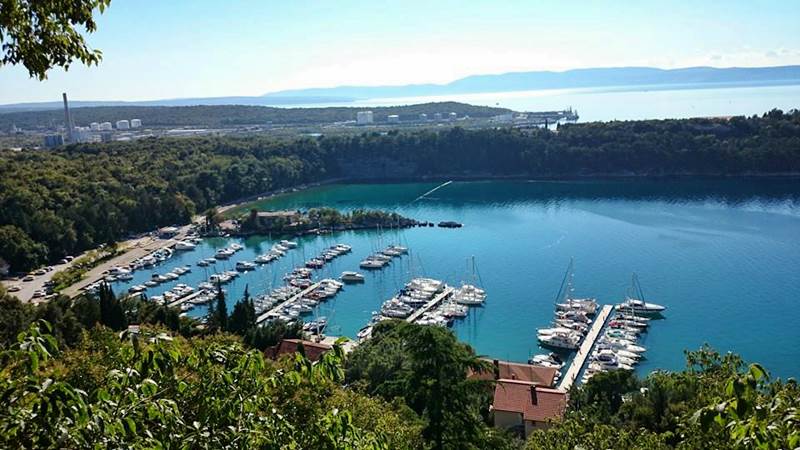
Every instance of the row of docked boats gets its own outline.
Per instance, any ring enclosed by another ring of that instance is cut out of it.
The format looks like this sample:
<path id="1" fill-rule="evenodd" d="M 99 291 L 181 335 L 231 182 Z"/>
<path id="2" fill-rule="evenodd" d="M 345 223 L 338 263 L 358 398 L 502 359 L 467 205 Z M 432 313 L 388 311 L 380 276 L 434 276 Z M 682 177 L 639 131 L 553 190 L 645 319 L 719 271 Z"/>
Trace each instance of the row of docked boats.
<path id="1" fill-rule="evenodd" d="M 318 282 L 316 287 L 302 295 L 298 295 L 305 289 L 292 286 L 290 291 L 294 292 L 291 296 L 282 300 L 278 299 L 274 299 L 275 301 L 264 304 L 265 310 L 274 309 L 271 316 L 274 318 L 289 322 L 297 320 L 304 316 L 312 314 L 318 305 L 334 297 L 345 286 L 340 281 L 328 278 Z M 327 321 L 322 318 L 317 318 L 314 324 L 309 326 L 318 334 L 322 332 L 327 324 Z"/>
<path id="2" fill-rule="evenodd" d="M 131 286 L 128 290 L 129 293 L 134 294 L 143 292 L 149 288 L 153 288 L 162 284 L 177 280 L 182 276 L 191 272 L 191 267 L 187 265 L 173 268 L 172 270 L 163 274 L 155 273 L 152 274 L 150 279 L 141 284 Z M 118 276 L 118 280 L 123 279 Z"/>
<path id="3" fill-rule="evenodd" d="M 305 266 L 311 269 L 322 269 L 325 264 L 339 257 L 352 251 L 352 247 L 348 245 L 339 243 L 324 250 L 318 256 L 306 261 Z"/>
<path id="4" fill-rule="evenodd" d="M 640 342 L 641 337 L 648 331 L 651 321 L 661 317 L 666 308 L 658 304 L 645 302 L 643 293 L 635 273 L 632 279 L 632 285 L 625 300 L 615 306 L 614 316 L 610 318 L 601 336 L 595 344 L 589 358 L 589 363 L 582 377 L 582 382 L 586 382 L 598 373 L 616 370 L 633 370 L 638 363 L 643 359 L 646 349 Z"/>
<path id="5" fill-rule="evenodd" d="M 368 256 L 360 262 L 359 267 L 368 270 L 379 270 L 383 268 L 391 262 L 393 258 L 398 258 L 408 253 L 408 249 L 405 247 L 397 245 L 390 245 L 383 250 Z"/>

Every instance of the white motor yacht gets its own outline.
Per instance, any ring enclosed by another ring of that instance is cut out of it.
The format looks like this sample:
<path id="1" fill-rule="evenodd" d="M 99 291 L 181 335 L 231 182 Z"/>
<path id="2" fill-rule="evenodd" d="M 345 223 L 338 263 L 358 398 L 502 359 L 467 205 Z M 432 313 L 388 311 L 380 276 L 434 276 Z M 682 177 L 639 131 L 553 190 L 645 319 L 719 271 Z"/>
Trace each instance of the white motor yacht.
<path id="1" fill-rule="evenodd" d="M 365 276 L 357 272 L 351 271 L 346 271 L 342 273 L 340 278 L 343 282 L 352 283 L 365 282 Z"/>

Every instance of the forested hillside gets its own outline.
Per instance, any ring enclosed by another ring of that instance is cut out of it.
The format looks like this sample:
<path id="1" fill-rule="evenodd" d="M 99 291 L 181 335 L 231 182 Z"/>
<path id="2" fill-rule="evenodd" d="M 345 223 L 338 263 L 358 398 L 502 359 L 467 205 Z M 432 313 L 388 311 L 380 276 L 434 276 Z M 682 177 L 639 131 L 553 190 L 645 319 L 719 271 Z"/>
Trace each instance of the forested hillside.
<path id="1" fill-rule="evenodd" d="M 426 113 L 432 119 L 435 113 L 447 114 L 454 111 L 460 117 L 467 116 L 481 118 L 489 117 L 510 112 L 508 109 L 472 105 L 454 102 L 443 102 L 389 107 L 335 107 L 313 108 L 284 108 L 260 106 L 230 105 L 210 105 L 169 107 L 165 106 L 115 106 L 70 108 L 75 124 L 85 126 L 92 122 L 114 122 L 121 119 L 140 118 L 145 126 L 171 127 L 175 126 L 224 127 L 242 125 L 303 125 L 338 122 L 355 120 L 357 111 L 373 110 L 375 122 L 386 122 L 388 114 L 398 114 L 403 121 L 418 120 L 419 114 Z M 64 119 L 63 109 L 0 113 L 0 130 L 7 130 L 13 125 L 25 129 L 32 129 L 43 126 L 63 125 Z"/>
<path id="2" fill-rule="evenodd" d="M 598 123 L 563 126 L 557 131 L 500 129 L 431 131 L 310 138 L 280 141 L 264 137 L 229 138 L 161 139 L 70 146 L 56 151 L 0 152 L 0 256 L 11 263 L 14 270 L 27 270 L 38 264 L 159 226 L 187 222 L 191 216 L 219 204 L 274 189 L 333 178 L 362 179 L 468 176 L 562 177 L 608 175 L 724 175 L 800 173 L 800 112 L 785 114 L 775 110 L 762 117 L 722 119 L 700 119 Z"/>

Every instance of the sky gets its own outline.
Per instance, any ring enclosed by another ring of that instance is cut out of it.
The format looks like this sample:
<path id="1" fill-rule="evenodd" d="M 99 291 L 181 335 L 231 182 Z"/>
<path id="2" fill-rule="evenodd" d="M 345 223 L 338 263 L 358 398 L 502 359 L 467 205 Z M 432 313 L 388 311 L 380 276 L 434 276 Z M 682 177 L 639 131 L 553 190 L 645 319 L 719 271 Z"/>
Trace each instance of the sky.
<path id="1" fill-rule="evenodd" d="M 24 67 L 0 66 L 0 104 L 60 100 L 60 92 L 68 92 L 72 100 L 139 100 L 225 96 L 255 96 L 286 89 L 348 85 L 389 85 L 419 83 L 445 83 L 469 75 L 535 70 L 563 70 L 592 67 L 646 66 L 672 68 L 702 65 L 720 67 L 744 66 L 749 67 L 800 64 L 800 3 L 794 0 L 660 1 L 502 1 L 398 0 L 390 1 L 311 1 L 115 0 L 98 19 L 98 30 L 87 37 L 89 45 L 104 52 L 100 66 L 85 67 L 76 62 L 66 71 L 54 68 L 45 82 L 30 78 Z"/>

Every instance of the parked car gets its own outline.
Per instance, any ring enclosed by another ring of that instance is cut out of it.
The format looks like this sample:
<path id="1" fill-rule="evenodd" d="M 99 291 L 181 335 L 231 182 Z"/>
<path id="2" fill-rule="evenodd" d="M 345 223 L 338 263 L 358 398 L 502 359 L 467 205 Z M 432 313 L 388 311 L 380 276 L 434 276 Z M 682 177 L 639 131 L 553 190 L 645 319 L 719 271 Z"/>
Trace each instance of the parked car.
<path id="1" fill-rule="evenodd" d="M 9 292 L 16 292 L 21 290 L 21 287 L 18 285 L 11 285 L 13 286 L 9 286 L 7 290 Z"/>
<path id="2" fill-rule="evenodd" d="M 44 275 L 46 272 L 46 270 L 44 269 L 39 269 L 34 272 L 35 275 Z"/>
<path id="3" fill-rule="evenodd" d="M 33 281 L 34 280 L 34 276 L 29 274 L 30 275 L 27 275 L 21 280 L 27 282 L 29 281 Z"/>
<path id="4" fill-rule="evenodd" d="M 47 293 L 43 290 L 36 290 L 33 294 L 33 298 L 37 298 L 44 297 L 46 294 Z"/>
<path id="5" fill-rule="evenodd" d="M 74 256 L 67 256 L 63 259 L 65 259 L 69 262 L 71 262 L 74 258 Z"/>
<path id="6" fill-rule="evenodd" d="M 58 262 L 61 264 L 66 264 L 70 261 L 65 258 L 63 258 Z"/>

